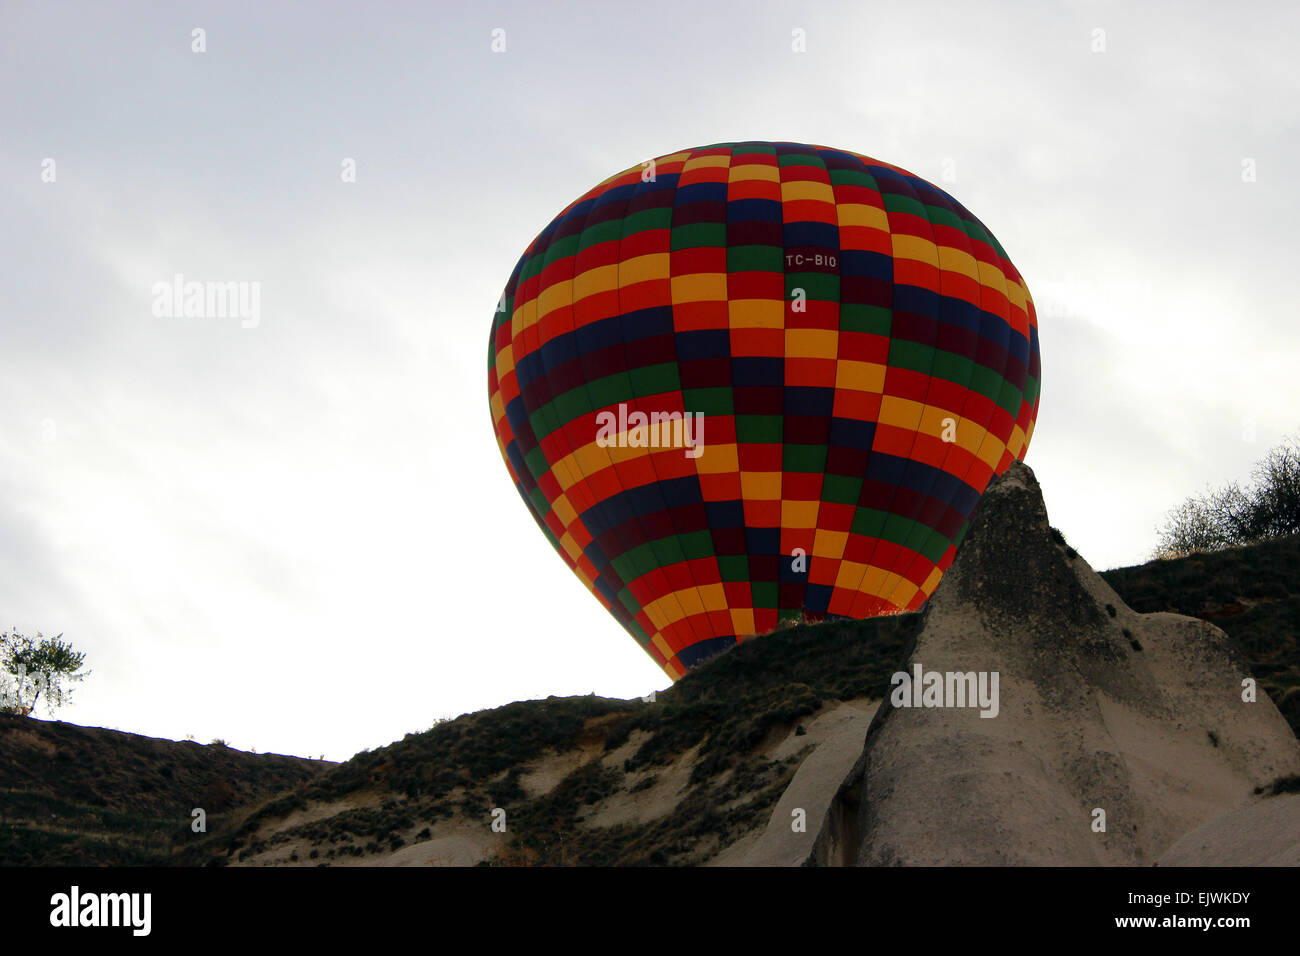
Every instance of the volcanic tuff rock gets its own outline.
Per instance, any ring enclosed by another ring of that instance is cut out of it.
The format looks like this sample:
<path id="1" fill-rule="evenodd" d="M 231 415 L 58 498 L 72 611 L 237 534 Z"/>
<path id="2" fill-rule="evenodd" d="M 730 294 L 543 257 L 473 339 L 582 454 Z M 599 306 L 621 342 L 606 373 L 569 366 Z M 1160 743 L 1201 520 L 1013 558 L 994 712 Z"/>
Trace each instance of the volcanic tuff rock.
<path id="1" fill-rule="evenodd" d="M 1300 794 L 1291 793 L 1264 799 L 1225 814 L 1183 836 L 1158 859 L 1157 866 L 1300 866 Z"/>
<path id="2" fill-rule="evenodd" d="M 1266 694 L 1242 701 L 1248 669 L 1223 632 L 1208 622 L 1171 613 L 1134 613 L 1050 525 L 1038 483 L 1029 467 L 1017 462 L 987 489 L 954 561 L 927 606 L 921 628 L 903 670 L 919 665 L 927 672 L 998 672 L 1000 699 L 996 717 L 981 717 L 979 708 L 881 706 L 868 732 L 863 757 L 839 789 L 839 813 L 808 862 L 826 862 L 852 848 L 827 849 L 826 843 L 855 841 L 859 865 L 902 864 L 1141 864 L 1153 862 L 1186 833 L 1222 815 L 1259 802 L 1252 789 L 1300 771 L 1300 743 Z M 1094 828 L 1104 810 L 1105 832 Z"/>

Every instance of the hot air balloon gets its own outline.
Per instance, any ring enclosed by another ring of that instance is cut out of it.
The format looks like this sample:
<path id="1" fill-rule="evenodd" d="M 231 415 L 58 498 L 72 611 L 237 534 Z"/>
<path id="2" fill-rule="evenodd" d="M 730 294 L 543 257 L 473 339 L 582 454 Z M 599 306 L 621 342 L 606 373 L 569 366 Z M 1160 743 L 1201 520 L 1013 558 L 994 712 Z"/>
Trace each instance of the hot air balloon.
<path id="1" fill-rule="evenodd" d="M 492 422 L 509 474 L 539 526 L 574 573 L 673 680 L 714 653 L 790 619 L 860 618 L 922 607 L 950 565 L 983 490 L 1029 446 L 1039 403 L 1040 366 L 1036 314 L 1026 284 L 990 231 L 945 191 L 898 167 L 846 150 L 784 142 L 744 142 L 681 150 L 632 167 L 597 185 L 562 211 L 523 252 L 497 306 L 489 344 L 489 393 Z"/>

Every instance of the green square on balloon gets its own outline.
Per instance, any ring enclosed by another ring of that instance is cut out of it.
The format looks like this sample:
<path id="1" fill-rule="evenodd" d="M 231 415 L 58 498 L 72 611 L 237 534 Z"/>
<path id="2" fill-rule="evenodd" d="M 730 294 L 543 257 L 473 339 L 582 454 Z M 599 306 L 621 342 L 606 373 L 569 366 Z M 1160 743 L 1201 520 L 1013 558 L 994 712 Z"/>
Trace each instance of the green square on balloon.
<path id="1" fill-rule="evenodd" d="M 976 363 L 973 368 L 972 378 L 969 387 L 980 394 L 994 401 L 999 398 L 1004 380 L 999 373 L 981 364 Z"/>
<path id="2" fill-rule="evenodd" d="M 651 638 L 634 618 L 624 625 L 641 646 L 646 647 L 650 644 Z"/>
<path id="3" fill-rule="evenodd" d="M 827 445 L 809 445 L 787 444 L 783 448 L 783 470 L 787 472 L 794 472 L 820 474 L 825 470 L 827 455 Z"/>
<path id="4" fill-rule="evenodd" d="M 673 363 L 663 363 L 657 365 L 635 368 L 628 371 L 634 394 L 639 397 L 646 397 L 679 390 L 680 382 L 677 364 Z M 629 350 L 635 350 L 635 343 L 629 343 Z M 668 412 L 666 408 L 661 411 Z"/>
<path id="5" fill-rule="evenodd" d="M 1009 381 L 1004 381 L 997 403 L 1004 410 L 1014 419 L 1018 416 L 1022 395 L 1022 391 Z"/>
<path id="6" fill-rule="evenodd" d="M 667 537 L 654 540 L 651 545 L 659 567 L 664 567 L 684 561 L 686 557 L 680 541 L 677 537 Z"/>
<path id="7" fill-rule="evenodd" d="M 575 234 L 555 239 L 551 244 L 542 258 L 543 270 L 548 266 L 563 259 L 571 257 L 576 254 L 579 248 L 579 234 Z"/>
<path id="8" fill-rule="evenodd" d="M 672 227 L 671 249 L 674 250 L 703 247 L 715 247 L 721 249 L 726 247 L 726 222 L 719 223 L 694 223 Z"/>
<path id="9" fill-rule="evenodd" d="M 839 276 L 810 271 L 802 272 L 796 267 L 791 267 L 791 271 L 786 274 L 785 278 L 787 299 L 793 298 L 796 289 L 801 289 L 806 300 L 812 301 L 837 302 L 840 297 L 840 283 Z"/>
<path id="10" fill-rule="evenodd" d="M 588 389 L 581 385 L 575 388 L 567 390 L 556 397 L 554 401 L 554 412 L 561 423 L 566 423 L 594 411 Z"/>
<path id="11" fill-rule="evenodd" d="M 961 232 L 965 232 L 966 221 L 952 211 L 939 206 L 928 204 L 925 207 L 926 216 L 933 225 L 941 225 L 949 227 Z"/>
<path id="12" fill-rule="evenodd" d="M 929 373 L 936 377 L 964 386 L 969 382 L 973 369 L 973 363 L 971 359 L 940 349 L 935 349 L 933 353 L 933 365 Z"/>
<path id="13" fill-rule="evenodd" d="M 826 474 L 823 480 L 822 500 L 832 503 L 854 505 L 858 502 L 863 484 L 863 479 L 858 477 L 832 474 Z"/>
<path id="14" fill-rule="evenodd" d="M 580 235 L 579 249 L 586 249 L 610 241 L 617 241 L 621 239 L 623 234 L 623 222 L 617 219 L 612 219 L 585 228 Z"/>
<path id="15" fill-rule="evenodd" d="M 930 346 L 915 342 L 899 339 L 894 339 L 890 342 L 889 353 L 889 362 L 890 366 L 928 374 L 934 364 L 936 349 Z"/>
<path id="16" fill-rule="evenodd" d="M 752 582 L 751 587 L 754 607 L 775 609 L 778 605 L 778 586 L 776 582 Z"/>
<path id="17" fill-rule="evenodd" d="M 917 199 L 897 193 L 887 192 L 882 194 L 882 198 L 886 211 L 892 213 L 903 213 L 915 216 L 922 220 L 926 220 L 926 207 Z"/>
<path id="18" fill-rule="evenodd" d="M 623 228 L 622 237 L 626 238 L 637 233 L 662 229 L 670 229 L 672 220 L 672 209 L 668 207 L 656 207 L 633 213 L 622 220 Z"/>
<path id="19" fill-rule="evenodd" d="M 731 582 L 744 581 L 748 580 L 749 574 L 748 559 L 746 555 L 720 555 L 717 559 L 721 577 L 723 581 Z"/>
<path id="20" fill-rule="evenodd" d="M 633 562 L 626 552 L 610 559 L 610 565 L 618 575 L 625 582 L 630 582 L 636 579 L 638 575 Z"/>
<path id="21" fill-rule="evenodd" d="M 887 336 L 891 335 L 892 311 L 886 307 L 857 303 L 842 303 L 840 307 L 839 327 L 841 331 L 866 333 Z"/>
<path id="22" fill-rule="evenodd" d="M 849 169 L 833 169 L 828 171 L 831 185 L 847 185 L 862 186 L 874 190 L 878 188 L 875 178 L 865 171 Z"/>
<path id="23" fill-rule="evenodd" d="M 734 409 L 733 394 L 731 387 L 716 387 L 712 388 L 695 388 L 682 390 L 685 412 L 690 413 L 701 413 L 707 416 L 727 416 L 732 414 Z"/>
<path id="24" fill-rule="evenodd" d="M 711 533 L 707 530 L 680 534 L 678 538 L 683 552 L 687 560 L 697 560 L 712 556 L 714 552 Z"/>
<path id="25" fill-rule="evenodd" d="M 627 557 L 631 560 L 635 570 L 631 580 L 638 578 L 659 568 L 658 560 L 651 542 L 646 542 L 626 552 Z"/>
<path id="26" fill-rule="evenodd" d="M 526 465 L 534 479 L 539 479 L 549 470 L 550 466 L 543 451 L 540 446 L 536 446 L 524 456 Z M 542 512 L 549 510 L 549 505 L 546 505 Z M 541 500 L 545 501 L 544 495 Z"/>
<path id="27" fill-rule="evenodd" d="M 825 162 L 818 157 L 799 153 L 783 153 L 778 158 L 778 163 L 779 167 L 808 166 L 815 167 L 821 170 L 825 170 Z"/>
<path id="28" fill-rule="evenodd" d="M 925 538 L 922 542 L 919 550 L 927 559 L 937 564 L 949 546 L 948 540 L 941 534 L 927 527 Z"/>
<path id="29" fill-rule="evenodd" d="M 589 383 L 587 387 L 590 395 L 591 404 L 594 409 L 609 409 L 634 397 L 631 380 L 625 371 L 598 378 Z"/>
<path id="30" fill-rule="evenodd" d="M 886 519 L 880 533 L 879 537 L 897 544 L 904 544 L 915 527 L 915 522 L 910 519 L 891 514 Z"/>
<path id="31" fill-rule="evenodd" d="M 774 444 L 781 443 L 783 439 L 783 416 L 771 415 L 735 415 L 737 440 L 742 443 L 765 444 Z"/>
<path id="32" fill-rule="evenodd" d="M 757 245 L 750 244 L 727 247 L 727 265 L 729 272 L 770 272 L 779 274 L 784 271 L 784 249 L 779 246 Z"/>
<path id="33" fill-rule="evenodd" d="M 855 513 L 851 529 L 853 534 L 876 538 L 881 537 L 885 522 L 887 517 L 886 513 L 871 508 L 859 507 Z"/>

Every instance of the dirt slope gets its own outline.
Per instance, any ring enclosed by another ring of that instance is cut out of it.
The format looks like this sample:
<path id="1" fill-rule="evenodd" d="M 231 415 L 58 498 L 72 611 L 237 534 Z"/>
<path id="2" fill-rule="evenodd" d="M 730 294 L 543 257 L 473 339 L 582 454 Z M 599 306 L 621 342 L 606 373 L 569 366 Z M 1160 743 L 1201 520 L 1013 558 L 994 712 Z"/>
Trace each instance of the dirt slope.
<path id="1" fill-rule="evenodd" d="M 290 756 L 245 753 L 220 745 L 200 745 L 28 717 L 0 716 L 0 822 L 0 865 L 77 865 L 155 863 L 168 861 L 177 842 L 190 836 L 191 810 L 203 807 L 214 827 L 238 810 L 305 781 L 334 764 Z"/>

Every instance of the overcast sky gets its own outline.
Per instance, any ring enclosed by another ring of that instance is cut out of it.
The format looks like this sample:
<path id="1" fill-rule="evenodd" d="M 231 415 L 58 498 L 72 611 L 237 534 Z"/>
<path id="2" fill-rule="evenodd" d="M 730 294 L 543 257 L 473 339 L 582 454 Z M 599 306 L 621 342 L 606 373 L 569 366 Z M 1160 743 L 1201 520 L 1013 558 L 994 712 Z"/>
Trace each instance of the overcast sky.
<path id="1" fill-rule="evenodd" d="M 1300 427 L 1295 280 L 1300 209 L 1296 6 L 1278 3 L 1015 3 L 721 3 L 2 3 L 0 7 L 0 626 L 70 638 L 94 670 L 59 718 L 162 737 L 226 738 L 233 746 L 342 759 L 466 711 L 552 694 L 643 695 L 668 680 L 582 586 L 540 534 L 512 485 L 495 444 L 487 402 L 486 345 L 496 300 L 526 244 L 567 204 L 610 174 L 681 148 L 735 140 L 791 140 L 854 150 L 906 168 L 948 190 L 994 232 L 1024 276 L 1039 309 L 1043 378 L 1039 423 L 1025 459 L 1041 479 L 1052 520 L 1098 569 L 1146 561 L 1164 512 L 1208 484 L 1243 477 L 1269 446 Z M 259 284 L 257 320 L 158 314 L 155 284 L 191 280 Z"/>

